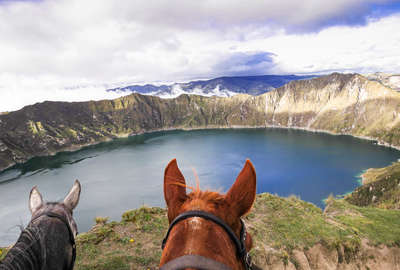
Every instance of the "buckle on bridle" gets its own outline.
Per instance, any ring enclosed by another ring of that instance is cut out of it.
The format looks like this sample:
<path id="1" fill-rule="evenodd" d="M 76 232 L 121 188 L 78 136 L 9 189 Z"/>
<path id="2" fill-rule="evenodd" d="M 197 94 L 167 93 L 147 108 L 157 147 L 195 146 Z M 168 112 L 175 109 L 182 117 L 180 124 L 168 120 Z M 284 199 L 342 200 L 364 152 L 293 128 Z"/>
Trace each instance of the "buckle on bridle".
<path id="1" fill-rule="evenodd" d="M 247 252 L 244 259 L 245 265 L 247 270 L 248 269 L 252 269 L 252 260 L 250 255 L 249 252 Z"/>

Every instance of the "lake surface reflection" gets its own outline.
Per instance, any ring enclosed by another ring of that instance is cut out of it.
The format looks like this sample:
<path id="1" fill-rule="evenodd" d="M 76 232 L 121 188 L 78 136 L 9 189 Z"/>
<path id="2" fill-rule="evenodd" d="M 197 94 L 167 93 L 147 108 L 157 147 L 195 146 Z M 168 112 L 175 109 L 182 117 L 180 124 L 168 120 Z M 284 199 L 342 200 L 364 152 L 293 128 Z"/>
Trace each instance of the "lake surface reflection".
<path id="1" fill-rule="evenodd" d="M 173 131 L 141 135 L 88 147 L 77 152 L 61 153 L 52 157 L 35 158 L 23 165 L 12 168 L 0 174 L 0 246 L 15 242 L 20 232 L 18 225 L 26 226 L 30 219 L 28 204 L 29 191 L 36 184 L 46 201 L 62 200 L 76 179 L 80 179 L 82 186 L 81 200 L 74 214 L 80 231 L 86 231 L 93 225 L 95 216 L 108 216 L 112 220 L 119 220 L 124 211 L 144 205 L 157 206 L 164 206 L 163 191 L 163 171 L 168 162 L 173 158 L 177 158 L 179 165 L 185 176 L 188 183 L 194 185 L 195 181 L 192 167 L 197 171 L 202 189 L 211 189 L 225 192 L 233 182 L 240 171 L 246 159 L 250 158 L 256 168 L 258 184 L 258 193 L 265 192 L 275 193 L 282 196 L 294 194 L 323 208 L 322 200 L 330 194 L 343 194 L 352 190 L 359 185 L 357 175 L 367 168 L 385 166 L 400 158 L 400 151 L 375 145 L 371 142 L 358 139 L 348 136 L 339 136 L 295 130 L 277 129 L 232 129 L 223 130 Z"/>

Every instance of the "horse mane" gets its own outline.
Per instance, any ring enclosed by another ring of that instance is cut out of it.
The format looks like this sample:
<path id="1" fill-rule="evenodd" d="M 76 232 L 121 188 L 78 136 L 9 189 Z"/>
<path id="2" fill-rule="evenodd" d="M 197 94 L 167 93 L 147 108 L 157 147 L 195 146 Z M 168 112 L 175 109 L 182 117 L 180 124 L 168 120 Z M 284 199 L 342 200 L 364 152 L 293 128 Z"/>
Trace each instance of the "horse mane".
<path id="1" fill-rule="evenodd" d="M 176 185 L 184 187 L 193 191 L 187 195 L 188 201 L 190 201 L 191 205 L 195 206 L 196 204 L 200 206 L 200 204 L 208 205 L 208 206 L 222 203 L 225 197 L 219 193 L 215 191 L 206 190 L 204 191 L 200 190 L 199 185 L 198 179 L 196 179 L 196 187 L 189 186 L 185 184 L 178 182 L 169 183 L 172 185 Z"/>
<path id="2" fill-rule="evenodd" d="M 190 200 L 201 200 L 205 202 L 216 203 L 220 203 L 224 198 L 225 197 L 217 192 L 208 190 L 204 191 L 200 190 L 200 181 L 197 173 L 195 169 L 196 168 L 192 168 L 193 173 L 195 177 L 196 185 L 196 187 L 190 186 L 186 184 L 184 184 L 180 182 L 173 182 L 169 184 L 174 185 L 175 185 L 183 187 L 192 190 L 192 192 L 187 195 Z"/>
<path id="3" fill-rule="evenodd" d="M 41 269 L 44 262 L 42 256 L 41 250 L 40 231 L 37 227 L 29 225 L 22 231 L 17 241 L 13 246 L 8 252 L 5 258 L 0 263 L 0 269 L 7 269 L 11 270 L 16 269 Z"/>
<path id="4" fill-rule="evenodd" d="M 169 184 L 173 185 L 177 185 L 192 190 L 192 192 L 188 195 L 189 199 L 200 199 L 204 201 L 215 202 L 219 202 L 223 199 L 223 195 L 219 194 L 218 192 L 212 191 L 207 190 L 205 191 L 200 190 L 200 181 L 197 173 L 195 169 L 196 168 L 192 168 L 193 173 L 195 177 L 196 185 L 196 187 L 190 186 L 186 184 L 184 184 L 180 182 L 173 182 Z"/>
<path id="5" fill-rule="evenodd" d="M 206 190 L 206 191 L 197 190 L 187 195 L 192 200 L 198 199 L 206 202 L 215 203 L 219 203 L 223 201 L 224 200 L 224 196 L 218 193 L 218 192 Z"/>

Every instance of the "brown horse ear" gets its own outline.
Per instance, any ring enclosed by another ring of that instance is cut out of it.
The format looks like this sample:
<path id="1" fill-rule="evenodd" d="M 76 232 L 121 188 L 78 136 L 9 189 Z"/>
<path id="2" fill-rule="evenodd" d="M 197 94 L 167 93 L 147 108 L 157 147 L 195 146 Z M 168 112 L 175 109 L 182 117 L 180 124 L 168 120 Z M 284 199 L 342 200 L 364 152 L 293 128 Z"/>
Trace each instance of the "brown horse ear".
<path id="1" fill-rule="evenodd" d="M 249 212 L 254 202 L 256 195 L 256 173 L 254 167 L 250 161 L 251 160 L 247 160 L 242 170 L 239 174 L 235 182 L 229 190 L 225 196 L 225 201 L 229 204 L 232 211 L 237 214 L 238 218 L 242 216 Z"/>
<path id="2" fill-rule="evenodd" d="M 164 174 L 164 196 L 168 209 L 168 217 L 170 222 L 177 216 L 180 208 L 186 199 L 186 189 L 185 185 L 186 185 L 184 177 L 178 167 L 176 159 L 172 159 L 169 163 L 166 168 Z"/>

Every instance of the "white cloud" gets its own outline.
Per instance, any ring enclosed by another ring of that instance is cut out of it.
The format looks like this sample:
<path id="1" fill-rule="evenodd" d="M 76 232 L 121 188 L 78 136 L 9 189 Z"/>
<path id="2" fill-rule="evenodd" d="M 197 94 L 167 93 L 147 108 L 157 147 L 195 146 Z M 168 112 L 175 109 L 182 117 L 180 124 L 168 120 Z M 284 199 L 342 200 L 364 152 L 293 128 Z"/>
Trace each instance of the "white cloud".
<path id="1" fill-rule="evenodd" d="M 298 35 L 287 35 L 283 34 L 264 39 L 257 39 L 247 42 L 238 50 L 251 50 L 261 47 L 275 54 L 276 71 L 287 71 L 295 73 L 310 73 L 339 71 L 360 72 L 360 73 L 381 71 L 388 72 L 400 72 L 400 31 L 397 30 L 400 23 L 400 14 L 378 20 L 370 21 L 369 24 L 363 27 L 349 27 L 345 26 L 328 28 L 318 33 Z"/>
<path id="2" fill-rule="evenodd" d="M 0 74 L 0 112 L 16 110 L 21 108 L 24 106 L 48 100 L 55 101 L 81 101 L 96 100 L 116 98 L 123 94 L 112 92 L 106 92 L 105 90 L 116 86 L 114 85 L 104 85 L 88 83 L 84 81 L 79 82 L 82 84 L 72 85 L 63 79 L 52 76 L 40 76 L 35 78 L 26 76 L 18 76 L 11 74 Z"/>
<path id="3" fill-rule="evenodd" d="M 177 81 L 242 73 L 304 73 L 336 70 L 399 71 L 400 33 L 396 30 L 400 24 L 400 14 L 376 20 L 368 19 L 365 26 L 334 26 L 321 30 L 326 23 L 347 16 L 350 12 L 364 14 L 368 4 L 390 2 L 385 0 L 345 0 L 331 1 L 309 0 L 304 1 L 282 0 L 261 1 L 257 0 L 242 1 L 236 0 L 172 1 L 149 0 L 145 1 L 67 0 L 48 0 L 28 2 L 0 2 L 0 111 L 15 110 L 25 105 L 44 100 L 75 100 L 97 99 L 114 97 L 102 90 L 115 85 L 142 82 Z M 272 61 L 256 62 L 252 67 L 251 57 L 264 54 L 271 55 Z M 364 23 L 361 18 L 357 23 Z"/>

